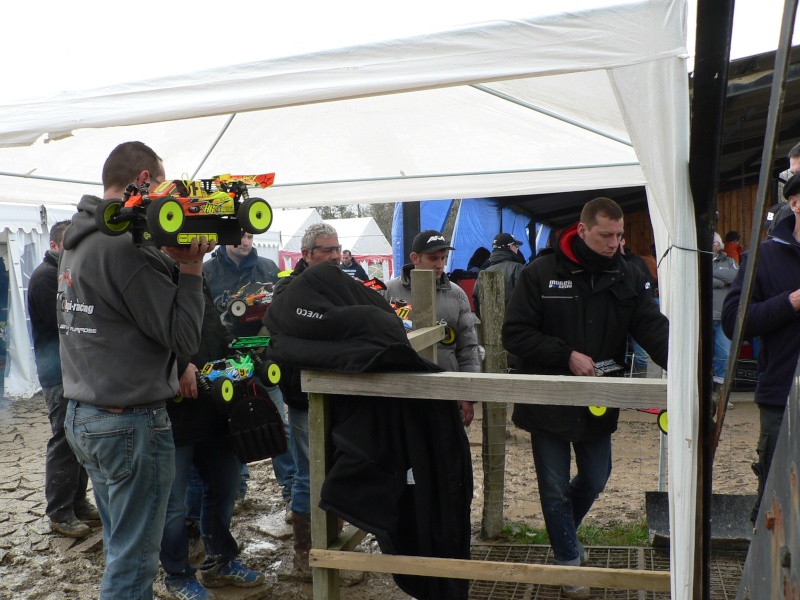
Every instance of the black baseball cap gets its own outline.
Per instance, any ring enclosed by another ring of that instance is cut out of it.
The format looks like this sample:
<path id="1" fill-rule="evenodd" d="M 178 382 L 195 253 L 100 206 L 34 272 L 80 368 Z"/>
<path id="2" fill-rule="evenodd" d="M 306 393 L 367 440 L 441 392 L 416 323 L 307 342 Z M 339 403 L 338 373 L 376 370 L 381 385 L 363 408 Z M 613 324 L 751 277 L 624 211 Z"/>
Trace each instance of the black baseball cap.
<path id="1" fill-rule="evenodd" d="M 500 233 L 495 237 L 491 246 L 495 249 L 507 247 L 512 244 L 513 244 L 519 247 L 523 246 L 523 242 L 516 240 L 511 234 L 507 233 Z"/>
<path id="2" fill-rule="evenodd" d="M 412 240 L 411 251 L 417 253 L 432 253 L 441 250 L 455 250 L 455 248 L 451 247 L 446 240 L 444 235 L 440 232 L 435 230 L 427 230 L 420 233 Z"/>
<path id="3" fill-rule="evenodd" d="M 788 200 L 791 195 L 797 194 L 800 190 L 800 171 L 791 176 L 784 185 L 783 190 L 783 194 L 784 198 Z"/>

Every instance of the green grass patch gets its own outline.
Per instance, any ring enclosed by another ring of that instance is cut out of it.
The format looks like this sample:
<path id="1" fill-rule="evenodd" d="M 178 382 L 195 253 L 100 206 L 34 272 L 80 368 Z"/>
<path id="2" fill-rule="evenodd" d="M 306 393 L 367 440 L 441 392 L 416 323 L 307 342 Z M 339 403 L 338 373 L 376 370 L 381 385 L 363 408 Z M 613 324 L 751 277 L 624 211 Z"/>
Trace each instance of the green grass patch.
<path id="1" fill-rule="evenodd" d="M 601 525 L 587 521 L 578 528 L 578 537 L 586 546 L 617 546 L 630 547 L 649 546 L 647 525 L 646 520 L 642 520 L 623 524 L 613 522 Z M 506 524 L 503 530 L 503 535 L 509 542 L 525 544 L 549 544 L 549 538 L 545 529 L 535 529 L 523 524 Z"/>

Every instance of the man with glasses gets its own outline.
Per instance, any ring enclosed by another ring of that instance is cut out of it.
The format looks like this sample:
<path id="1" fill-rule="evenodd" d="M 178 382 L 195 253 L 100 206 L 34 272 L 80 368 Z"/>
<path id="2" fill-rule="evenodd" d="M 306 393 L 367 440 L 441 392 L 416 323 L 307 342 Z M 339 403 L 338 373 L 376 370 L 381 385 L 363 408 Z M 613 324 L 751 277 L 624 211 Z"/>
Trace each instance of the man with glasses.
<path id="1" fill-rule="evenodd" d="M 300 380 L 300 370 L 286 365 L 281 365 L 283 373 L 279 384 L 289 411 L 291 450 L 297 470 L 294 477 L 291 505 L 295 555 L 293 561 L 295 569 L 306 579 L 310 580 L 309 554 L 311 543 L 309 452 L 308 397 L 301 389 Z M 303 236 L 301 245 L 302 256 L 290 276 L 278 280 L 273 293 L 276 298 L 301 273 L 309 267 L 327 262 L 339 267 L 341 250 L 336 230 L 330 225 L 323 223 L 317 223 L 310 226 Z M 267 327 L 270 314 L 268 309 L 263 322 Z"/>

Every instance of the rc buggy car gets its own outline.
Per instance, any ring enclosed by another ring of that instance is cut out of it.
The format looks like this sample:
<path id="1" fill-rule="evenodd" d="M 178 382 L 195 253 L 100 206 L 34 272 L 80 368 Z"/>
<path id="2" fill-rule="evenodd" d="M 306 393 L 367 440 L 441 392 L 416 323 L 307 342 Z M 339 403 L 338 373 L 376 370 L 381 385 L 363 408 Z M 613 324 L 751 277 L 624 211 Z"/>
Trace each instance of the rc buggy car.
<path id="1" fill-rule="evenodd" d="M 233 322 L 244 323 L 261 322 L 272 300 L 273 284 L 269 283 L 254 282 L 245 285 L 233 294 L 227 290 L 215 300 L 215 306 L 220 313 L 229 313 Z"/>
<path id="2" fill-rule="evenodd" d="M 261 336 L 237 338 L 229 346 L 237 354 L 219 360 L 207 362 L 197 373 L 198 384 L 201 388 L 210 393 L 217 402 L 228 403 L 234 400 L 237 395 L 237 390 L 243 395 L 248 383 L 257 374 L 265 385 L 276 385 L 280 380 L 281 371 L 278 365 L 272 361 L 262 359 L 255 350 L 266 347 L 269 343 L 269 337 Z"/>
<path id="3" fill-rule="evenodd" d="M 236 176 L 222 175 L 212 179 L 163 181 L 152 190 L 147 182 L 141 186 L 129 185 L 122 199 L 108 199 L 101 202 L 94 218 L 99 231 L 116 237 L 131 229 L 135 243 L 150 245 L 187 245 L 201 236 L 220 245 L 238 245 L 241 239 L 241 231 L 257 234 L 267 231 L 272 223 L 273 214 L 270 205 L 263 199 L 249 196 L 248 186 L 268 187 L 274 183 L 274 174 Z"/>

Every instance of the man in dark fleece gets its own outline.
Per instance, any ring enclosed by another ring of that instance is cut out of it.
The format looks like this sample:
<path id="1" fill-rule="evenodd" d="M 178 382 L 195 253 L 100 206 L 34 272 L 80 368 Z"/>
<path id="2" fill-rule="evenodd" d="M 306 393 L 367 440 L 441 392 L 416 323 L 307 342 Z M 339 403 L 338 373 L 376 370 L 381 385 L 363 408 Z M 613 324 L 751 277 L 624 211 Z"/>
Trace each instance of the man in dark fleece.
<path id="1" fill-rule="evenodd" d="M 792 176 L 782 188 L 792 212 L 775 224 L 768 239 L 761 244 L 751 298 L 743 333 L 745 338 L 760 337 L 761 343 L 758 359 L 758 380 L 755 392 L 755 401 L 759 407 L 760 421 L 760 434 L 757 448 L 758 460 L 753 466 L 758 479 L 757 501 L 751 513 L 751 521 L 755 522 L 781 426 L 788 397 L 800 352 L 800 250 L 800 173 Z M 725 335 L 732 339 L 737 318 L 748 255 L 746 251 L 741 257 L 740 268 L 722 307 L 722 324 Z"/>
<path id="2" fill-rule="evenodd" d="M 86 499 L 88 475 L 85 469 L 80 465 L 67 441 L 64 429 L 67 403 L 63 395 L 56 303 L 58 272 L 58 259 L 63 246 L 64 233 L 71 222 L 62 221 L 54 224 L 50 230 L 50 248 L 45 255 L 44 260 L 33 272 L 28 287 L 28 306 L 38 375 L 48 409 L 52 435 L 48 441 L 45 468 L 45 495 L 47 502 L 46 512 L 53 530 L 70 537 L 83 537 L 91 532 L 91 527 L 80 521 L 98 519 L 99 515 L 96 508 Z"/>
<path id="3" fill-rule="evenodd" d="M 646 284 L 645 274 L 622 259 L 619 249 L 624 230 L 623 213 L 617 203 L 607 198 L 597 198 L 584 205 L 579 222 L 566 229 L 552 253 L 542 256 L 524 268 L 507 307 L 502 336 L 506 350 L 516 355 L 518 373 L 596 377 L 595 364 L 609 359 L 624 365 L 629 334 L 637 339 L 658 365 L 667 368 L 668 320 L 660 312 Z M 577 528 L 605 486 L 611 472 L 611 434 L 617 429 L 619 409 L 609 409 L 602 415 L 595 417 L 586 406 L 516 404 L 512 422 L 530 433 L 543 513 L 556 565 L 578 566 L 584 557 L 576 535 Z M 564 585 L 561 592 L 566 598 L 589 599 L 590 588 L 579 585 Z M 570 480 L 571 446 L 575 453 L 578 474 Z"/>
<path id="4" fill-rule="evenodd" d="M 69 399 L 65 427 L 68 441 L 92 481 L 97 506 L 103 524 L 105 567 L 99 600 L 125 598 L 152 599 L 169 492 L 175 474 L 175 449 L 165 403 L 179 392 L 175 355 L 192 355 L 198 350 L 204 304 L 202 288 L 202 257 L 211 248 L 204 237 L 188 246 L 163 249 L 180 265 L 178 284 L 156 248 L 134 245 L 130 232 L 111 237 L 97 230 L 95 216 L 102 199 L 85 194 L 78 203 L 78 211 L 65 235 L 59 270 L 57 305 L 64 394 Z M 157 183 L 164 179 L 163 163 L 153 150 L 141 142 L 126 142 L 113 149 L 103 168 L 104 199 L 121 199 L 128 184 Z"/>

